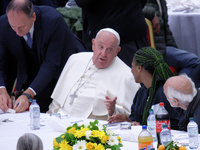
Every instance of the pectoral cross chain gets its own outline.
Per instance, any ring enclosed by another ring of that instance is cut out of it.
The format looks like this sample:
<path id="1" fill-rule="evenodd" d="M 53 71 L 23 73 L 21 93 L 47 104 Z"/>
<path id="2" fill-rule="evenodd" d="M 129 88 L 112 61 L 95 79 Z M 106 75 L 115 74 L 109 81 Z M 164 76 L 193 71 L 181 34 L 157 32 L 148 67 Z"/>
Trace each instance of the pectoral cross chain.
<path id="1" fill-rule="evenodd" d="M 75 93 L 78 91 L 76 91 L 72 94 L 70 94 L 71 99 L 69 104 L 72 105 L 74 103 L 74 99 L 78 97 L 79 96 Z"/>

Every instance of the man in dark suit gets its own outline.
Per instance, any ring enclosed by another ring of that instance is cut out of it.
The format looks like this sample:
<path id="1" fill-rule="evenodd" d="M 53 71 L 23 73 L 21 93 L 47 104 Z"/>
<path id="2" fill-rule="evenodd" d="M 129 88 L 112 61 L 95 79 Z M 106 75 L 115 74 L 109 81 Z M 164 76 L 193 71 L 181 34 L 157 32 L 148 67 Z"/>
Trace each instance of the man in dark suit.
<path id="1" fill-rule="evenodd" d="M 7 7 L 7 15 L 0 16 L 0 88 L 0 109 L 4 111 L 12 107 L 12 102 L 9 96 L 6 87 L 7 87 L 6 83 L 10 80 L 6 76 L 6 65 L 8 64 L 7 60 L 12 56 L 16 60 L 17 66 L 17 81 L 16 90 L 24 90 L 23 94 L 15 101 L 14 108 L 17 112 L 25 111 L 29 106 L 32 97 L 36 98 L 42 112 L 46 112 L 52 100 L 50 97 L 59 76 L 69 56 L 75 52 L 84 51 L 84 47 L 77 37 L 70 30 L 60 13 L 53 8 L 46 6 L 37 6 L 33 7 L 33 4 L 28 0 L 12 0 Z"/>

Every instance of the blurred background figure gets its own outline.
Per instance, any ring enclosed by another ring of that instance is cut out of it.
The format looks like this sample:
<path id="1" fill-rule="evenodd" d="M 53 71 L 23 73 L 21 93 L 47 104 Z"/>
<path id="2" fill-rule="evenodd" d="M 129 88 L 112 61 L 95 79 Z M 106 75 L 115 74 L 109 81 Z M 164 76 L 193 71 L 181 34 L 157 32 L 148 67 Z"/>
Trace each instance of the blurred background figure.
<path id="1" fill-rule="evenodd" d="M 173 34 L 170 29 L 168 22 L 168 14 L 167 5 L 165 0 L 147 0 L 147 1 L 143 9 L 144 16 L 152 22 L 152 25 L 154 33 L 154 39 L 156 47 L 156 49 L 162 53 L 168 65 L 174 70 L 175 74 L 178 74 L 185 73 L 190 77 L 191 77 L 194 82 L 196 87 L 200 87 L 200 61 L 197 55 L 190 52 L 186 50 L 182 50 L 177 48 L 177 45 L 173 36 Z M 142 3 L 144 2 L 141 0 L 141 4 Z"/>
<path id="2" fill-rule="evenodd" d="M 106 27 L 112 28 L 118 32 L 121 38 L 121 43 L 120 45 L 122 49 L 118 55 L 127 65 L 131 67 L 132 58 L 135 52 L 142 47 L 149 46 L 148 40 L 146 36 L 147 34 L 147 28 L 142 10 L 142 6 L 139 0 L 123 0 L 125 1 L 117 0 L 101 0 L 97 1 L 91 0 L 75 0 L 77 4 L 82 10 L 82 21 L 83 29 L 82 40 L 86 47 L 87 51 L 92 51 L 92 45 L 91 41 L 99 30 Z M 142 0 L 142 4 L 146 3 Z"/>
<path id="3" fill-rule="evenodd" d="M 36 135 L 32 133 L 25 133 L 25 134 L 21 136 L 18 140 L 16 150 L 43 150 L 43 144 L 40 138 Z"/>

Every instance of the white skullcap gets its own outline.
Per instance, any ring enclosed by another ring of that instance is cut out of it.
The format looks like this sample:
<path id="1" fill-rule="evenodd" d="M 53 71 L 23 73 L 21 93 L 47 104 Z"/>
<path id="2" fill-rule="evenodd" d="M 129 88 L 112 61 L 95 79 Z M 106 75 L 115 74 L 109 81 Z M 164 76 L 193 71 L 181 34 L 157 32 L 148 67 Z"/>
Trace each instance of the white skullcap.
<path id="1" fill-rule="evenodd" d="M 106 28 L 99 30 L 99 31 L 96 36 L 96 38 L 101 31 L 106 31 L 111 33 L 114 34 L 118 41 L 118 46 L 120 43 L 120 37 L 118 33 L 118 31 L 117 33 L 114 29 L 110 28 Z"/>

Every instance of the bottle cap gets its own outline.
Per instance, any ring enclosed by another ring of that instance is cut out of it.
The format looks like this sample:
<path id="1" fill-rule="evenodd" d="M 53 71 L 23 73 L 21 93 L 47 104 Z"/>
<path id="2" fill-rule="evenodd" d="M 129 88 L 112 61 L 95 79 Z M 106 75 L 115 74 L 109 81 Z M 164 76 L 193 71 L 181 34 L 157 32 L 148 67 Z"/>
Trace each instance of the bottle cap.
<path id="1" fill-rule="evenodd" d="M 143 124 L 142 129 L 147 129 L 147 127 L 148 126 L 144 125 Z"/>
<path id="2" fill-rule="evenodd" d="M 194 117 L 190 117 L 189 120 L 194 120 Z"/>
<path id="3" fill-rule="evenodd" d="M 159 106 L 164 106 L 164 104 L 165 103 L 161 102 L 160 101 Z"/>
<path id="4" fill-rule="evenodd" d="M 151 114 L 149 115 L 154 114 L 153 109 L 149 109 L 149 114 Z"/>

